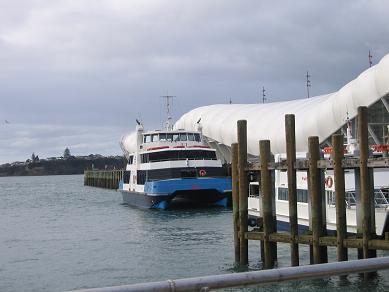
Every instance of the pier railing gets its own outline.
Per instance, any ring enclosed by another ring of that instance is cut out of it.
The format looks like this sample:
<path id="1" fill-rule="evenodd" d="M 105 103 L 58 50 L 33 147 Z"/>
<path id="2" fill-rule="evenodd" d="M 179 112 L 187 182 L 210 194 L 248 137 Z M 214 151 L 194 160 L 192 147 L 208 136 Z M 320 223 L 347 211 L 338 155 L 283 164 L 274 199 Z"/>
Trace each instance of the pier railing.
<path id="1" fill-rule="evenodd" d="M 385 269 L 389 269 L 389 257 L 383 257 L 379 258 L 339 262 L 316 265 L 293 267 L 282 268 L 275 270 L 267 270 L 217 275 L 212 275 L 208 276 L 156 282 L 143 283 L 119 286 L 76 290 L 78 292 L 146 292 L 150 291 L 171 292 L 196 291 L 204 292 L 217 289 L 241 287 L 286 281 L 302 279 L 310 279 L 319 278 L 357 273 L 365 273 Z"/>
<path id="2" fill-rule="evenodd" d="M 376 257 L 376 249 L 389 250 L 389 233 L 385 233 L 384 238 L 380 238 L 376 235 L 375 222 L 373 168 L 389 168 L 389 158 L 369 158 L 367 119 L 367 107 L 359 107 L 358 112 L 358 134 L 360 154 L 358 158 L 344 158 L 343 134 L 336 134 L 332 136 L 333 151 L 330 159 L 323 159 L 321 153 L 318 137 L 308 137 L 308 159 L 296 159 L 295 120 L 294 115 L 285 115 L 286 153 L 286 161 L 275 162 L 271 153 L 270 140 L 259 140 L 259 161 L 252 163 L 247 163 L 247 122 L 243 120 L 238 121 L 238 143 L 232 144 L 232 184 L 235 260 L 240 265 L 248 265 L 248 240 L 260 240 L 264 268 L 274 268 L 277 256 L 277 242 L 290 243 L 291 266 L 299 266 L 299 244 L 306 244 L 310 246 L 310 258 L 312 264 L 328 263 L 327 246 L 333 246 L 337 248 L 337 261 L 348 261 L 348 248 L 358 248 L 358 259 L 364 259 Z M 290 232 L 278 232 L 276 224 L 275 188 L 274 183 L 275 170 L 287 171 Z M 310 225 L 308 234 L 299 234 L 298 228 L 296 171 L 307 171 L 308 181 Z M 248 214 L 248 175 L 254 172 L 258 173 L 261 191 L 261 227 L 248 232 L 247 218 Z M 356 200 L 357 234 L 353 236 L 347 234 L 345 187 L 344 169 L 353 169 L 356 183 Z M 328 236 L 326 228 L 326 209 L 324 175 L 324 171 L 330 169 L 334 170 L 334 176 L 336 215 L 336 236 Z"/>
<path id="3" fill-rule="evenodd" d="M 104 188 L 113 189 L 118 189 L 119 185 L 119 183 L 123 178 L 123 170 L 87 170 L 85 171 L 84 172 L 84 185 L 89 186 Z"/>

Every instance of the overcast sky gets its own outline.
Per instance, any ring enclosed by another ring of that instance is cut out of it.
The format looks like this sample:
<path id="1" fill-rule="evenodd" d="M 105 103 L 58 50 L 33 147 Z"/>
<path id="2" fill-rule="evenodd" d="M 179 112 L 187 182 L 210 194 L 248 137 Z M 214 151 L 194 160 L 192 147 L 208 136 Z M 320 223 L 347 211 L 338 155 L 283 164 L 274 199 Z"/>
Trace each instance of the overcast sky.
<path id="1" fill-rule="evenodd" d="M 34 152 L 41 157 L 60 156 L 67 146 L 74 155 L 98 154 L 122 154 L 118 142 L 122 134 L 133 131 L 136 118 L 141 118 L 147 128 L 159 128 L 164 117 L 162 95 L 170 94 L 176 96 L 173 109 L 175 119 L 195 107 L 219 103 L 259 103 L 263 85 L 269 102 L 306 97 L 305 76 L 307 69 L 311 75 L 311 95 L 318 95 L 335 91 L 357 76 L 368 67 L 368 51 L 371 50 L 374 64 L 389 52 L 389 1 L 320 1 L 304 0 L 294 1 L 160 0 L 82 0 L 78 1 L 36 0 L 0 0 L 0 163 L 26 160 Z"/>

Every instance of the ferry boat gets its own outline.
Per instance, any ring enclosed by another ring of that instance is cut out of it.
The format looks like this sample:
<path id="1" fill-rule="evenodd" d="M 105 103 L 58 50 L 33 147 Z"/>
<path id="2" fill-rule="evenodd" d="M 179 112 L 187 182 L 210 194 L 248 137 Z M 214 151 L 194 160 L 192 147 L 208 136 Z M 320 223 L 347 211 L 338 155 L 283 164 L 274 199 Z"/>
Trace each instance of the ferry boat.
<path id="1" fill-rule="evenodd" d="M 375 170 L 374 177 L 375 188 L 374 193 L 375 211 L 376 235 L 383 236 L 385 232 L 389 231 L 389 191 L 388 178 L 389 172 L 386 170 Z M 275 199 L 277 226 L 278 230 L 285 231 L 289 231 L 289 208 L 288 195 L 287 172 L 276 171 L 275 176 Z M 299 231 L 302 232 L 308 230 L 309 224 L 308 182 L 307 179 L 307 173 L 303 171 L 296 172 L 297 192 L 297 208 Z M 356 197 L 356 191 L 354 185 L 354 173 L 351 171 L 345 173 L 345 189 L 346 211 L 347 233 L 353 233 L 357 232 Z M 332 231 L 336 231 L 336 214 L 334 180 L 333 172 L 327 172 L 323 184 L 325 184 L 326 210 L 326 216 L 327 230 Z M 257 221 L 256 219 L 261 216 L 261 196 L 259 182 L 250 182 L 249 187 L 248 209 L 249 219 L 249 224 L 254 227 Z"/>
<path id="2" fill-rule="evenodd" d="M 221 162 L 216 155 L 216 151 L 208 146 L 201 133 L 201 125 L 198 121 L 198 131 L 173 130 L 169 125 L 165 131 L 144 131 L 143 125 L 137 120 L 136 133 L 136 150 L 128 155 L 128 163 L 124 172 L 123 179 L 120 183 L 119 189 L 122 193 L 124 204 L 145 208 L 166 209 L 171 207 L 184 205 L 192 206 L 196 205 L 205 206 L 220 206 L 227 207 L 231 197 L 231 177 L 226 176 L 226 171 Z"/>
<path id="3" fill-rule="evenodd" d="M 376 234 L 384 237 L 384 233 L 389 231 L 389 173 L 388 169 L 374 169 L 374 193 Z M 289 231 L 289 215 L 288 186 L 287 171 L 275 171 L 275 198 L 277 229 L 283 231 Z M 308 180 L 306 171 L 296 171 L 298 228 L 300 232 L 308 230 L 309 226 L 309 209 Z M 356 214 L 357 201 L 356 198 L 355 177 L 354 172 L 349 170 L 345 170 L 345 192 L 347 233 L 357 233 L 357 220 L 361 219 Z M 336 230 L 336 216 L 335 195 L 334 178 L 333 171 L 326 171 L 323 183 L 325 187 L 326 211 L 326 218 L 327 230 L 330 232 Z M 256 226 L 257 222 L 257 218 L 261 217 L 261 199 L 260 186 L 258 182 L 249 182 L 249 189 L 248 207 L 249 221 L 249 225 Z M 347 131 L 345 149 L 345 156 L 357 156 L 359 151 L 357 141 L 351 136 L 351 123 L 347 118 Z M 285 154 L 275 155 L 275 160 L 279 162 L 286 159 Z M 327 148 L 324 149 L 324 157 L 328 158 L 333 149 Z M 296 157 L 305 158 L 306 153 L 298 153 Z"/>

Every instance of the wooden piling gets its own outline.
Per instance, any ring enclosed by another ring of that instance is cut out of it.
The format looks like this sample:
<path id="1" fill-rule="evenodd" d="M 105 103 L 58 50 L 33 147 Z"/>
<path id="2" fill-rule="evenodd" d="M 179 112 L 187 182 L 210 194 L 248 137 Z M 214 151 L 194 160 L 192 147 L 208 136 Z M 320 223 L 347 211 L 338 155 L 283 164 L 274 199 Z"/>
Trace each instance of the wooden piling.
<path id="1" fill-rule="evenodd" d="M 309 161 L 309 177 L 308 181 L 310 186 L 311 207 L 312 229 L 313 264 L 325 263 L 327 254 L 326 247 L 321 247 L 320 245 L 319 238 L 325 235 L 326 222 L 325 217 L 325 199 L 323 203 L 324 187 L 324 181 L 323 176 L 321 173 L 322 171 L 318 168 L 317 164 L 320 157 L 319 141 L 318 137 L 308 137 Z"/>
<path id="2" fill-rule="evenodd" d="M 264 237 L 264 269 L 274 268 L 274 262 L 276 258 L 276 242 L 269 242 L 269 234 L 276 232 L 275 207 L 273 204 L 274 198 L 274 183 L 270 172 L 268 168 L 268 165 L 271 160 L 270 144 L 270 140 L 261 140 L 259 143 L 259 150 L 261 170 L 261 184 L 262 206 L 263 227 Z"/>
<path id="3" fill-rule="evenodd" d="M 337 134 L 332 136 L 332 141 L 333 149 L 332 156 L 334 167 L 334 183 L 335 187 L 336 207 L 336 216 L 337 238 L 337 261 L 347 261 L 348 257 L 347 248 L 344 247 L 344 240 L 347 234 L 346 215 L 345 192 L 345 184 L 344 171 L 342 165 L 342 161 L 344 157 L 344 145 L 343 147 L 344 135 Z"/>
<path id="4" fill-rule="evenodd" d="M 385 232 L 385 239 L 377 239 L 375 232 L 374 187 L 373 174 L 373 168 L 388 168 L 389 162 L 388 158 L 374 158 L 368 159 L 367 128 L 367 115 L 366 108 L 358 108 L 358 114 L 360 152 L 360 158 L 344 158 L 343 135 L 334 135 L 332 139 L 333 149 L 332 160 L 322 158 L 320 150 L 318 137 L 308 137 L 308 159 L 296 159 L 293 115 L 285 116 L 285 124 L 287 151 L 287 161 L 277 161 L 271 160 L 270 141 L 266 140 L 259 143 L 260 162 L 247 163 L 247 126 L 246 121 L 238 121 L 238 150 L 232 145 L 233 156 L 238 156 L 238 165 L 233 176 L 239 180 L 233 180 L 233 192 L 239 193 L 239 200 L 234 204 L 239 210 L 239 223 L 234 223 L 234 239 L 239 235 L 239 248 L 235 242 L 235 259 L 246 266 L 248 262 L 247 240 L 261 240 L 261 254 L 264 268 L 268 269 L 274 266 L 276 258 L 276 242 L 290 243 L 292 265 L 299 265 L 298 244 L 308 244 L 312 250 L 311 263 L 316 264 L 328 262 L 327 246 L 337 247 L 337 261 L 344 261 L 348 260 L 347 248 L 355 248 L 361 251 L 360 256 L 364 258 L 375 256 L 376 250 L 389 250 L 389 232 Z M 274 171 L 288 171 L 288 178 L 289 210 L 291 229 L 290 233 L 281 232 L 277 233 L 276 226 L 274 187 Z M 297 226 L 293 227 L 293 221 L 297 221 L 297 208 L 294 209 L 297 191 L 296 186 L 296 171 L 307 171 L 308 179 L 310 234 L 298 234 Z M 257 229 L 247 232 L 248 172 L 260 172 L 261 197 L 262 203 L 260 210 L 263 230 Z M 355 173 L 356 198 L 357 212 L 357 238 L 347 236 L 344 169 L 352 169 Z M 324 171 L 334 168 L 337 231 L 335 236 L 327 236 L 326 223 L 326 204 Z M 236 166 L 236 158 L 232 157 L 233 162 Z M 370 276 L 371 272 L 364 275 Z"/>
<path id="5" fill-rule="evenodd" d="M 372 176 L 367 166 L 367 161 L 369 157 L 368 134 L 368 124 L 367 107 L 358 107 L 358 133 L 360 153 L 360 181 L 361 219 L 361 226 L 363 242 L 363 258 L 368 258 L 374 256 L 374 253 L 369 251 L 368 246 L 368 241 L 371 239 L 373 231 L 372 228 L 372 221 L 375 222 L 372 218 L 376 214 L 372 211 L 372 207 L 374 207 L 374 187 L 371 182 Z"/>
<path id="6" fill-rule="evenodd" d="M 247 164 L 247 120 L 239 120 L 237 124 L 238 150 L 238 161 L 239 183 L 239 224 L 240 246 L 240 265 L 248 265 L 248 241 L 245 237 L 245 234 L 248 230 L 248 179 L 247 174 L 245 169 Z"/>
<path id="7" fill-rule="evenodd" d="M 240 253 L 239 230 L 239 196 L 238 163 L 238 144 L 234 142 L 231 146 L 231 152 L 232 156 L 231 159 L 232 181 L 232 198 L 233 216 L 234 238 L 235 263 L 236 265 L 240 263 Z"/>
<path id="8" fill-rule="evenodd" d="M 298 244 L 294 241 L 298 235 L 298 227 L 297 204 L 297 196 L 296 173 L 295 165 L 296 159 L 296 150 L 295 127 L 295 116 L 292 114 L 286 114 L 285 117 L 285 124 L 286 144 L 287 164 L 288 186 L 289 212 L 290 232 L 291 238 L 291 242 L 290 246 L 291 250 L 291 266 L 299 266 L 299 249 Z"/>

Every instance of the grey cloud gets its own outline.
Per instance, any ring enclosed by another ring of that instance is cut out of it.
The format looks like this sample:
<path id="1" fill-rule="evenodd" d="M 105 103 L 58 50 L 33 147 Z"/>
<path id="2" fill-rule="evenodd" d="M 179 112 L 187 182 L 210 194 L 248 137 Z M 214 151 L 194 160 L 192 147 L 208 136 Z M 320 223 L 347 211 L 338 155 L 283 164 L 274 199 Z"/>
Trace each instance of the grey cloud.
<path id="1" fill-rule="evenodd" d="M 262 86 L 266 87 L 270 101 L 274 101 L 305 97 L 305 74 L 308 69 L 312 77 L 312 94 L 317 95 L 337 90 L 368 67 L 367 52 L 372 49 L 375 63 L 389 51 L 389 14 L 389 2 L 385 1 L 232 1 L 151 1 L 106 0 L 102 1 L 0 1 L 0 118 L 12 120 L 19 124 L 39 125 L 52 123 L 66 127 L 91 128 L 105 126 L 125 131 L 132 126 L 133 119 L 140 116 L 149 127 L 159 127 L 163 114 L 161 96 L 167 92 L 178 96 L 174 108 L 175 117 L 197 106 L 215 103 L 226 103 L 230 98 L 235 102 L 258 102 Z M 95 152 L 92 144 L 84 145 L 81 132 L 79 144 L 74 137 L 74 145 L 85 147 L 85 152 Z M 116 143 L 118 139 L 102 133 L 100 138 L 106 143 Z M 22 144 L 23 136 L 11 136 L 14 141 Z M 39 143 L 39 139 L 27 143 Z"/>

